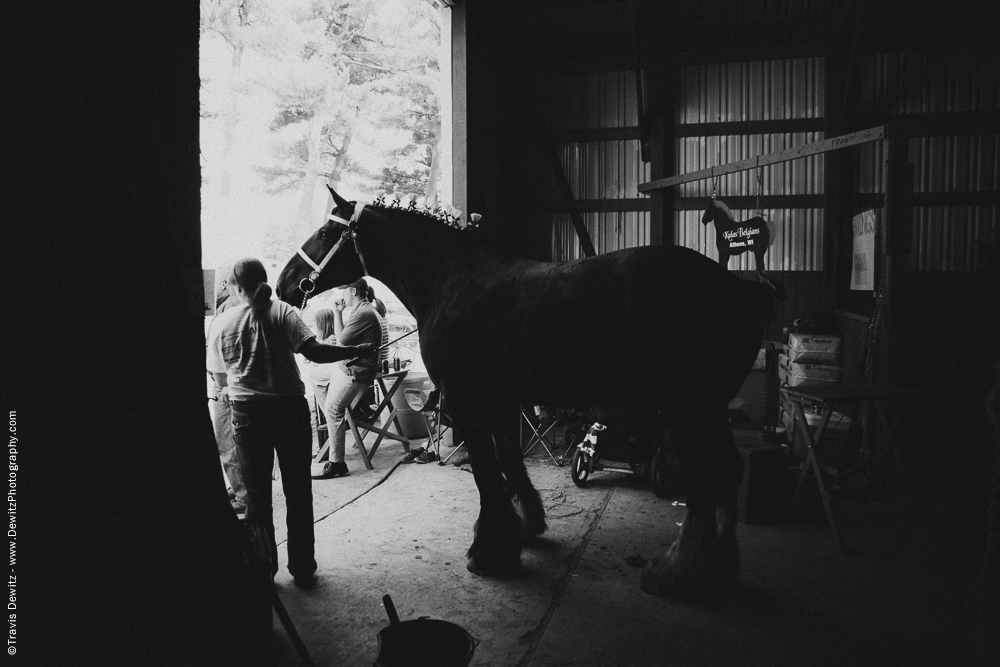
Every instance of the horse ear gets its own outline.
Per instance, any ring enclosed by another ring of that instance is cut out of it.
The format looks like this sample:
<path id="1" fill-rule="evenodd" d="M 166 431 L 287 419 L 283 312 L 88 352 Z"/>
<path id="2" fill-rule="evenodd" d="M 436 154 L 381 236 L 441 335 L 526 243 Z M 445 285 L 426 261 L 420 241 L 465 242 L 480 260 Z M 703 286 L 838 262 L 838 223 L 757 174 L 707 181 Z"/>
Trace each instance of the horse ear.
<path id="1" fill-rule="evenodd" d="M 328 184 L 326 186 L 328 190 L 333 198 L 335 205 L 338 207 L 348 206 L 350 204 L 345 200 Z"/>

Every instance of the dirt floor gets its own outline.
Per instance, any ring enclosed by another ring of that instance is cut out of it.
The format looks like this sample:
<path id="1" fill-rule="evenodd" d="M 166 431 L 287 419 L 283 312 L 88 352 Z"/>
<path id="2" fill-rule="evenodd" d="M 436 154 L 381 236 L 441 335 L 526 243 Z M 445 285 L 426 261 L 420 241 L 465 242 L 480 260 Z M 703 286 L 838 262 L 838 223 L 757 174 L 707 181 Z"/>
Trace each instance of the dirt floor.
<path id="1" fill-rule="evenodd" d="M 793 507 L 789 483 L 787 516 L 769 525 L 738 525 L 743 567 L 739 586 L 728 598 L 712 603 L 685 603 L 646 595 L 637 586 L 642 564 L 672 543 L 683 515 L 683 498 L 657 498 L 640 476 L 610 472 L 595 472 L 584 489 L 573 485 L 567 466 L 559 466 L 538 446 L 528 457 L 528 470 L 546 505 L 549 530 L 524 548 L 524 576 L 509 581 L 476 577 L 465 569 L 465 556 L 478 510 L 478 494 L 468 465 L 401 464 L 402 445 L 386 444 L 373 458 L 374 470 L 366 471 L 357 452 L 348 446 L 349 477 L 314 481 L 318 582 L 312 590 L 297 589 L 285 569 L 283 499 L 275 482 L 275 512 L 281 570 L 274 582 L 312 661 L 318 666 L 371 666 L 378 655 L 378 632 L 389 623 L 381 599 L 389 593 L 403 621 L 424 616 L 451 621 L 466 629 L 477 641 L 472 666 L 635 665 L 948 665 L 965 620 L 964 610 L 976 565 L 976 553 L 954 554 L 949 538 L 928 534 L 915 506 L 838 501 L 835 506 L 849 552 L 843 553 L 831 534 L 813 485 Z M 304 665 L 277 616 L 273 623 L 277 665 Z"/>

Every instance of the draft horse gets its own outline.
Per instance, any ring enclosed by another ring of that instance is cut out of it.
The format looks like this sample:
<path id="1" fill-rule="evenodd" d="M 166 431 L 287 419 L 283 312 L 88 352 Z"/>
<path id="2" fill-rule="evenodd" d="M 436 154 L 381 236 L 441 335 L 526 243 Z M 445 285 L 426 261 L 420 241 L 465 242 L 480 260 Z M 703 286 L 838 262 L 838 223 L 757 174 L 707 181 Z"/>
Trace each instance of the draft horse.
<path id="1" fill-rule="evenodd" d="M 517 411 L 521 404 L 659 412 L 674 439 L 686 478 L 686 515 L 676 543 L 646 566 L 641 579 L 642 590 L 659 595 L 682 595 L 721 588 L 734 581 L 740 567 L 734 522 L 742 465 L 727 418 L 727 406 L 744 381 L 760 348 L 763 326 L 774 314 L 773 290 L 765 284 L 741 280 L 701 254 L 682 247 L 654 246 L 624 250 L 569 262 L 540 262 L 500 252 L 484 241 L 484 229 L 456 228 L 411 208 L 350 203 L 331 189 L 334 205 L 328 219 L 289 261 L 278 278 L 277 295 L 297 307 L 305 296 L 349 283 L 367 273 L 387 285 L 417 320 L 422 356 L 431 380 L 443 391 L 456 425 L 464 432 L 481 506 L 466 567 L 475 574 L 503 577 L 519 571 L 522 541 L 546 530 L 544 508 L 525 468 L 517 438 Z"/>

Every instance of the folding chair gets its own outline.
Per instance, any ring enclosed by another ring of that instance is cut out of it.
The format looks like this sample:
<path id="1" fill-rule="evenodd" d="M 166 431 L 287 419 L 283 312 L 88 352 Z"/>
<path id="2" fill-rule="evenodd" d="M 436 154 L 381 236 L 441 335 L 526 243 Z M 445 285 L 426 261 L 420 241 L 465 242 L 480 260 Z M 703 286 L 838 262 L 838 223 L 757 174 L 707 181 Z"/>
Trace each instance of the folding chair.
<path id="1" fill-rule="evenodd" d="M 447 457 L 442 460 L 440 454 L 440 445 L 443 434 L 449 429 L 453 429 L 453 423 L 444 408 L 444 400 L 440 390 L 436 388 L 427 393 L 419 389 L 404 389 L 404 395 L 409 407 L 423 417 L 429 436 L 429 447 L 433 444 L 439 465 L 444 465 L 465 444 L 462 440 Z"/>
<path id="2" fill-rule="evenodd" d="M 530 428 L 532 433 L 526 446 L 524 443 L 523 430 L 519 428 L 521 439 L 522 454 L 525 456 L 536 446 L 540 443 L 556 466 L 562 466 L 565 462 L 565 456 L 558 458 L 554 455 L 552 449 L 556 448 L 555 443 L 549 439 L 550 435 L 555 436 L 553 431 L 561 422 L 559 414 L 550 409 L 539 406 L 534 406 L 535 420 L 531 419 L 523 407 L 520 411 L 521 417 Z"/>
<path id="3" fill-rule="evenodd" d="M 363 418 L 358 414 L 357 409 L 365 399 L 367 392 L 359 392 L 345 412 L 345 419 L 348 429 L 353 435 L 364 465 L 369 470 L 374 469 L 371 460 L 385 438 L 401 442 L 405 451 L 409 451 L 410 440 L 404 436 L 397 414 L 398 410 L 391 400 L 407 373 L 406 369 L 387 373 L 379 373 L 376 377 L 376 393 L 380 396 L 374 413 Z M 318 443 L 318 451 L 313 460 L 314 466 L 320 463 L 329 450 L 330 444 L 328 428 L 323 410 L 317 406 L 316 411 Z M 377 437 L 369 449 L 365 445 L 365 437 L 372 432 L 376 433 Z M 385 412 L 383 425 L 376 424 Z M 394 380 L 387 388 L 385 381 L 390 378 Z M 391 425 L 395 427 L 395 433 L 388 430 Z"/>
<path id="4" fill-rule="evenodd" d="M 402 443 L 404 451 L 409 451 L 410 440 L 405 436 L 398 418 L 398 409 L 392 402 L 392 398 L 409 372 L 405 369 L 386 373 L 379 373 L 376 377 L 377 389 L 380 399 L 371 417 L 362 417 L 356 411 L 365 395 L 363 391 L 357 395 L 345 415 L 349 429 L 353 434 L 360 454 L 367 469 L 373 470 L 371 461 L 383 440 L 390 439 Z M 364 438 L 371 432 L 378 434 L 370 448 L 366 448 Z M 385 412 L 383 427 L 376 423 Z M 388 430 L 391 426 L 395 426 L 396 434 Z M 392 383 L 387 386 L 386 380 L 392 378 Z"/>

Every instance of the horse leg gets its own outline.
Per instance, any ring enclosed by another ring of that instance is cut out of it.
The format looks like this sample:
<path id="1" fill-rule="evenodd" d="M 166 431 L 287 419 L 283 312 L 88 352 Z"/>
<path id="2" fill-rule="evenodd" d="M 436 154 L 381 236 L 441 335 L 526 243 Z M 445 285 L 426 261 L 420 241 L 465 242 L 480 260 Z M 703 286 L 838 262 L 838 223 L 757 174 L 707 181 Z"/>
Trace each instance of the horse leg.
<path id="1" fill-rule="evenodd" d="M 686 513 L 678 537 L 665 554 L 657 557 L 646 566 L 639 584 L 645 592 L 659 596 L 694 597 L 721 592 L 733 584 L 739 572 L 739 553 L 735 530 L 736 505 L 743 464 L 737 453 L 725 409 L 707 408 L 687 412 L 674 425 L 677 449 L 687 481 Z"/>
<path id="2" fill-rule="evenodd" d="M 516 497 L 517 507 L 521 516 L 526 537 L 535 537 L 546 531 L 545 510 L 537 490 L 532 483 L 525 467 L 519 439 L 511 429 L 504 429 L 497 434 L 497 451 L 502 472 Z M 516 417 L 521 417 L 515 412 Z"/>
<path id="3" fill-rule="evenodd" d="M 504 479 L 499 458 L 490 432 L 479 423 L 458 423 L 459 427 L 464 433 L 474 476 L 480 496 L 480 513 L 474 528 L 474 539 L 467 553 L 467 569 L 474 574 L 489 576 L 509 576 L 520 572 L 522 523 L 511 502 L 510 491 Z"/>

